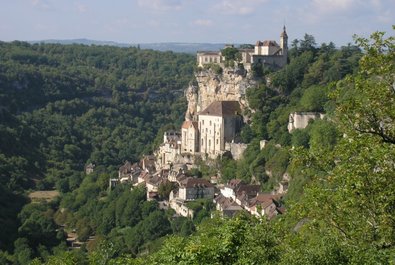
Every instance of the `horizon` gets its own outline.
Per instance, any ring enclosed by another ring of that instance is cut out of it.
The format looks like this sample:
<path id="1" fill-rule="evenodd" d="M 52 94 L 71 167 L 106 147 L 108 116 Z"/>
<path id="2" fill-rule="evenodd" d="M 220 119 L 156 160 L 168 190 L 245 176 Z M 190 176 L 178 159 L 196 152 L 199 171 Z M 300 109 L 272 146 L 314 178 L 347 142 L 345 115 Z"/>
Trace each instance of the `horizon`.
<path id="1" fill-rule="evenodd" d="M 273 40 L 278 41 L 284 25 L 286 26 L 290 44 L 295 39 L 303 39 L 305 33 L 314 36 L 317 45 L 332 42 L 338 47 L 354 43 L 353 34 L 365 37 L 376 31 L 390 32 L 395 22 L 395 2 L 387 0 L 302 0 L 297 3 L 284 0 L 277 1 L 269 0 L 246 0 L 242 2 L 234 0 L 220 0 L 216 1 L 202 0 L 198 1 L 184 0 L 154 0 L 150 1 L 138 0 L 131 1 L 119 0 L 115 4 L 104 1 L 84 0 L 67 1 L 43 0 L 17 0 L 0 4 L 0 40 L 7 42 L 16 40 L 29 42 L 51 40 L 75 40 L 82 39 L 129 44 L 175 43 L 240 44 L 248 43 L 253 44 L 258 40 Z"/>

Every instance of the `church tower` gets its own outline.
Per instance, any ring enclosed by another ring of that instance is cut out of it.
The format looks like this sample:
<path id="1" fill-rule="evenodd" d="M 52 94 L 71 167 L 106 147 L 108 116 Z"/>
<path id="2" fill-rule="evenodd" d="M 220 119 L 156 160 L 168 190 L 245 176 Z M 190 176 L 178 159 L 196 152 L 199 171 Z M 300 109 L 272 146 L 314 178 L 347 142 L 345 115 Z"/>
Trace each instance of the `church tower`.
<path id="1" fill-rule="evenodd" d="M 286 28 L 284 24 L 283 31 L 280 36 L 280 47 L 282 50 L 282 54 L 284 58 L 285 64 L 284 62 L 284 66 L 287 62 L 288 50 L 288 36 L 286 32 Z"/>

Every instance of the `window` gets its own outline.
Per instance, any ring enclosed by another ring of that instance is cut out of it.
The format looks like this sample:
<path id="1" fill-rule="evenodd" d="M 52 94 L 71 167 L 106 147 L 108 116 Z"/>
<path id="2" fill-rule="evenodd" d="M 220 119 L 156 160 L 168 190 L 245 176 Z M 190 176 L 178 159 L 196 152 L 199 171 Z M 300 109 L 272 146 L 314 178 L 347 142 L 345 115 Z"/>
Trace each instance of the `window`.
<path id="1" fill-rule="evenodd" d="M 219 141 L 220 140 L 216 139 L 216 143 L 218 146 Z"/>
<path id="2" fill-rule="evenodd" d="M 209 147 L 211 146 L 211 141 L 210 139 L 208 143 Z"/>
<path id="3" fill-rule="evenodd" d="M 203 146 L 204 145 L 204 141 L 202 137 L 201 142 L 201 146 Z"/>
<path id="4" fill-rule="evenodd" d="M 212 124 L 211 120 L 210 120 L 209 124 L 211 127 Z"/>

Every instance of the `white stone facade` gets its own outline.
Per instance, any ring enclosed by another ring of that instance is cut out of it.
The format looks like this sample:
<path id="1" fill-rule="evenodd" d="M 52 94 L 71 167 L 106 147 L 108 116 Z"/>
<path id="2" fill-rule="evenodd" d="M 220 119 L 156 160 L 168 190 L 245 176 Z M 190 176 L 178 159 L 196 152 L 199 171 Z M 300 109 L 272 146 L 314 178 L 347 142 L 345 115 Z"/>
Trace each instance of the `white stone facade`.
<path id="1" fill-rule="evenodd" d="M 296 129 L 302 129 L 306 128 L 310 120 L 321 119 L 325 116 L 323 113 L 313 112 L 294 112 L 289 115 L 288 131 L 291 132 Z"/>
<path id="2" fill-rule="evenodd" d="M 203 67 L 205 65 L 215 63 L 213 64 L 218 64 L 222 62 L 222 56 L 220 51 L 214 52 L 216 51 L 208 51 L 206 52 L 198 52 L 197 55 L 197 62 L 199 67 Z"/>
<path id="3" fill-rule="evenodd" d="M 185 121 L 182 126 L 181 131 L 181 153 L 187 153 L 194 154 L 199 151 L 198 140 L 198 122 L 189 121 Z"/>
<path id="4" fill-rule="evenodd" d="M 200 142 L 200 152 L 214 156 L 219 155 L 224 149 L 224 120 L 222 117 L 206 115 L 198 115 L 199 122 Z"/>

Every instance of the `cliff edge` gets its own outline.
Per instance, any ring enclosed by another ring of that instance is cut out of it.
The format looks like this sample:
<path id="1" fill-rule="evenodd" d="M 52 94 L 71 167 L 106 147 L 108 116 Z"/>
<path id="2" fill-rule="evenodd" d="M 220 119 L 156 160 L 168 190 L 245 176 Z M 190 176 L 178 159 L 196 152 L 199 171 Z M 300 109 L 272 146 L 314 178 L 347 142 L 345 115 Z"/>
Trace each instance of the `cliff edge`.
<path id="1" fill-rule="evenodd" d="M 246 98 L 246 92 L 247 88 L 255 86 L 257 82 L 249 75 L 247 75 L 245 70 L 230 68 L 224 68 L 222 73 L 217 73 L 210 69 L 204 69 L 195 73 L 196 83 L 194 84 L 190 84 L 185 93 L 188 102 L 188 106 L 185 117 L 185 120 L 190 121 L 196 121 L 198 113 L 203 110 L 214 101 L 239 101 L 242 111 L 249 107 Z"/>

